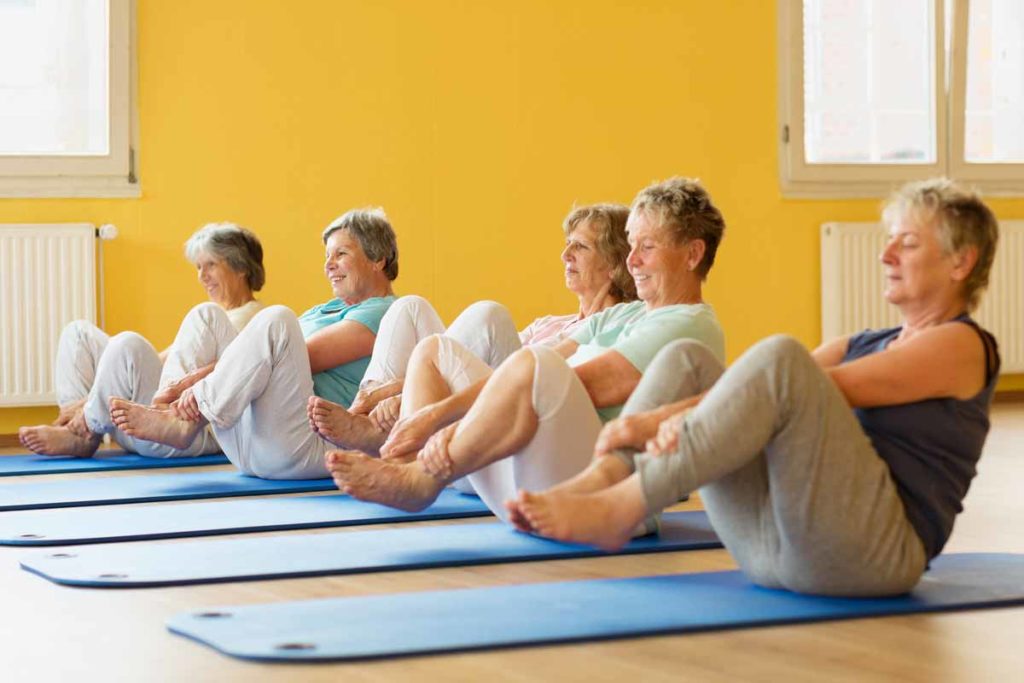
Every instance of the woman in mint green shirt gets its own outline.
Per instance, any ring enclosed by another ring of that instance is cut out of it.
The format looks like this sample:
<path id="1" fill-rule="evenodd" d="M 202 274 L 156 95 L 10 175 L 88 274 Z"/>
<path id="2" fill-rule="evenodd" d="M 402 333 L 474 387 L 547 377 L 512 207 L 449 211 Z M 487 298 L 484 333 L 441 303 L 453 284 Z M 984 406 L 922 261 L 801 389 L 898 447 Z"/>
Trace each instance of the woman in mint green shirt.
<path id="1" fill-rule="evenodd" d="M 603 421 L 616 416 L 656 353 L 673 339 L 688 338 L 703 342 L 719 359 L 724 357 L 723 334 L 711 308 L 702 301 L 702 284 L 713 263 L 724 229 L 724 219 L 702 186 L 690 179 L 676 178 L 644 188 L 634 200 L 626 227 L 631 248 L 627 263 L 641 301 L 613 306 L 592 317 L 584 328 L 553 348 L 528 347 L 512 355 L 492 375 L 483 363 L 441 336 L 422 341 L 439 346 L 428 354 L 437 361 L 426 365 L 412 362 L 406 378 L 406 399 L 418 402 L 410 416 L 397 423 L 382 451 L 380 461 L 347 450 L 328 453 L 328 466 L 341 489 L 358 497 L 410 510 L 428 506 L 447 483 L 467 475 L 472 486 L 495 514 L 508 519 L 504 502 L 514 497 L 519 489 L 545 489 L 582 471 L 588 465 Z"/>
<path id="2" fill-rule="evenodd" d="M 209 422 L 226 455 L 242 472 L 269 479 L 325 477 L 324 455 L 329 444 L 311 429 L 307 413 L 307 401 L 316 394 L 347 406 L 352 401 L 369 360 L 381 318 L 394 299 L 391 284 L 398 274 L 397 245 L 394 232 L 382 210 L 351 210 L 330 224 L 322 234 L 326 250 L 325 273 L 335 297 L 297 317 L 285 306 L 272 306 L 257 314 L 242 332 L 236 334 L 225 316 L 207 306 L 199 310 L 194 321 L 196 343 L 212 365 L 206 376 L 196 378 L 166 412 L 114 398 L 112 414 L 117 425 L 127 433 L 166 444 L 186 443 Z"/>

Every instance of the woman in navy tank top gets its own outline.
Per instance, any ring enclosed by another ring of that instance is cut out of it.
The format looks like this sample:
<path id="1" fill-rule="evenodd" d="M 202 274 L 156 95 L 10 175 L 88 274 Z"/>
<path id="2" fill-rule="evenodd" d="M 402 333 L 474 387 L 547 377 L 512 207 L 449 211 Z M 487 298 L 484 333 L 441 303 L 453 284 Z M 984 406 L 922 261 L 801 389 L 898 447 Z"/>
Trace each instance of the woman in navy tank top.
<path id="1" fill-rule="evenodd" d="M 604 427 L 591 467 L 571 481 L 541 493 L 522 492 L 506 505 L 519 528 L 559 539 L 613 548 L 621 546 L 654 515 L 698 488 L 713 525 L 739 565 L 754 583 L 809 593 L 856 596 L 897 594 L 911 589 L 946 542 L 969 486 L 989 427 L 988 412 L 1000 365 L 996 341 L 969 317 L 988 282 L 998 237 L 997 219 L 977 195 L 943 178 L 908 184 L 892 197 L 882 215 L 889 238 L 880 258 L 886 283 L 885 298 L 901 311 L 902 325 L 830 340 L 810 354 L 797 340 L 780 335 L 758 342 L 726 371 L 705 348 L 689 340 L 665 348 L 648 368 L 620 418 Z"/>

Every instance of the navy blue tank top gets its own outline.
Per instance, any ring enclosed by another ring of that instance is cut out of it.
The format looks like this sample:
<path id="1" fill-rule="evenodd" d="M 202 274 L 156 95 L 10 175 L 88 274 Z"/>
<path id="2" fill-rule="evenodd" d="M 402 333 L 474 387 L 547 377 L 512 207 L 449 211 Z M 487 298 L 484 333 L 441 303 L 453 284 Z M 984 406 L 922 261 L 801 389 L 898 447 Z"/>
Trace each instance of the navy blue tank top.
<path id="1" fill-rule="evenodd" d="M 939 398 L 898 405 L 854 409 L 856 416 L 879 456 L 887 463 L 905 508 L 907 517 L 921 539 L 929 560 L 940 553 L 952 530 L 955 516 L 960 512 L 989 428 L 989 408 L 994 391 L 1000 363 L 996 341 L 992 335 L 978 326 L 966 313 L 954 320 L 969 325 L 981 336 L 986 356 L 985 387 L 971 399 Z M 878 330 L 869 330 L 850 337 L 843 363 L 882 351 L 899 335 L 901 327 Z"/>

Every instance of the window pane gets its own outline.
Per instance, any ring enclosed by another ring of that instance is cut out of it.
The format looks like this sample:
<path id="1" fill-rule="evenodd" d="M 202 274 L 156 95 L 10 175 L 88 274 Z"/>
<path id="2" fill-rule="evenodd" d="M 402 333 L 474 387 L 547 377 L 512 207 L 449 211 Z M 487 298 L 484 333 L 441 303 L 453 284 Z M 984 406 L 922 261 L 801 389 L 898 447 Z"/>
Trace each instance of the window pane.
<path id="1" fill-rule="evenodd" d="M 869 163 L 928 164 L 936 162 L 934 0 L 804 0 L 804 143 L 806 163 Z"/>
<path id="2" fill-rule="evenodd" d="M 0 0 L 0 155 L 105 155 L 109 153 L 108 38 L 108 0 Z"/>
<path id="3" fill-rule="evenodd" d="M 1000 163 L 1024 163 L 1024 3 L 1019 0 L 972 0 L 969 6 L 965 142 L 965 157 L 968 162 Z"/>

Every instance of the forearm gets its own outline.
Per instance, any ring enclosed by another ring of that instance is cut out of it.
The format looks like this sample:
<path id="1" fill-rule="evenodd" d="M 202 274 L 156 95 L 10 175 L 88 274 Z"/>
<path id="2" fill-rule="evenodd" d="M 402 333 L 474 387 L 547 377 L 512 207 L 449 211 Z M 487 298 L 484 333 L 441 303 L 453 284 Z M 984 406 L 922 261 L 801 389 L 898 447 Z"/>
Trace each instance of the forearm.
<path id="1" fill-rule="evenodd" d="M 487 381 L 487 377 L 449 396 L 434 404 L 434 415 L 437 430 L 463 418 L 475 402 Z"/>
<path id="2" fill-rule="evenodd" d="M 177 380 L 174 384 L 175 388 L 180 392 L 194 385 L 207 376 L 212 373 L 216 366 L 216 362 L 214 362 L 190 372 Z"/>

